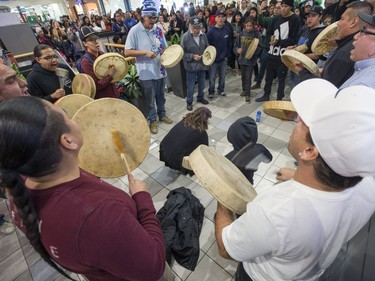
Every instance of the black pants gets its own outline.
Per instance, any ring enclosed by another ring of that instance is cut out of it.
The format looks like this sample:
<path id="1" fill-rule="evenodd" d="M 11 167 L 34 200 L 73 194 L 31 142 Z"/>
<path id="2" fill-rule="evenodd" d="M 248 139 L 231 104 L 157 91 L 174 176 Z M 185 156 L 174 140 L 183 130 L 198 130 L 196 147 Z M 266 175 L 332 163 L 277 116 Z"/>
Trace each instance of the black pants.
<path id="1" fill-rule="evenodd" d="M 235 281 L 253 281 L 248 275 L 244 269 L 243 266 L 242 262 L 241 261 L 238 265 L 237 270 L 235 274 Z"/>
<path id="2" fill-rule="evenodd" d="M 242 77 L 241 75 L 242 85 L 242 89 L 245 94 L 245 96 L 250 96 L 250 92 L 252 77 L 252 73 L 254 68 L 254 64 L 250 64 L 252 65 L 242 65 L 241 67 L 241 71 Z"/>
<path id="3" fill-rule="evenodd" d="M 278 78 L 277 100 L 281 100 L 284 96 L 284 94 L 285 82 L 288 71 L 288 69 L 282 61 L 270 59 L 268 61 L 266 72 L 266 80 L 265 78 L 266 83 L 264 89 L 264 94 L 269 97 L 271 93 L 272 82 L 275 76 L 279 77 Z"/>

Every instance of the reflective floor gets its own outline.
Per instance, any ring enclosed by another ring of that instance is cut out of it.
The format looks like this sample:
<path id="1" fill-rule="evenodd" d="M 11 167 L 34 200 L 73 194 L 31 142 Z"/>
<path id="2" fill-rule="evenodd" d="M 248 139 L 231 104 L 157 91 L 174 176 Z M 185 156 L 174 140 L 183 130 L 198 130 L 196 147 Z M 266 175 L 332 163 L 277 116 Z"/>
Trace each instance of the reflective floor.
<path id="1" fill-rule="evenodd" d="M 199 281 L 208 280 L 221 281 L 232 280 L 237 264 L 236 262 L 223 259 L 218 254 L 214 234 L 213 216 L 216 210 L 216 201 L 200 184 L 197 178 L 182 175 L 164 166 L 164 163 L 159 161 L 159 143 L 171 128 L 187 113 L 185 100 L 168 92 L 166 96 L 166 103 L 167 115 L 173 119 L 174 124 L 159 124 L 159 133 L 154 135 L 149 153 L 144 161 L 133 173 L 136 178 L 144 180 L 148 186 L 157 210 L 162 207 L 170 190 L 183 186 L 192 190 L 193 194 L 199 199 L 206 209 L 202 231 L 200 237 L 200 253 L 199 262 L 194 272 L 185 269 L 175 262 L 171 266 L 176 276 L 175 280 Z M 278 169 L 285 166 L 294 167 L 294 162 L 287 149 L 287 143 L 294 124 L 271 117 L 263 113 L 263 103 L 256 103 L 254 99 L 264 93 L 262 89 L 252 90 L 252 100 L 251 104 L 245 103 L 244 97 L 240 97 L 241 90 L 241 78 L 228 73 L 226 77 L 225 93 L 226 97 L 215 97 L 207 106 L 212 112 L 208 132 L 211 146 L 215 147 L 218 152 L 225 154 L 232 150 L 232 146 L 227 140 L 226 136 L 227 130 L 232 123 L 239 118 L 248 115 L 255 119 L 257 111 L 262 111 L 261 120 L 258 126 L 259 134 L 258 143 L 262 143 L 269 149 L 273 156 L 273 161 L 268 164 L 262 163 L 254 177 L 254 186 L 256 190 L 269 188 L 276 183 L 275 175 Z M 50 280 L 62 280 L 66 279 L 43 262 L 28 243 L 22 232 L 17 231 L 10 235 L 0 234 L 0 281 L 25 280 L 43 281 Z M 104 180 L 128 192 L 127 181 L 125 177 Z M 0 201 L 0 213 L 5 213 L 10 219 L 5 201 Z M 79 280 L 77 274 L 71 274 L 74 279 Z M 275 95 L 275 83 L 271 92 Z M 194 108 L 202 105 L 194 103 Z M 288 100 L 288 86 L 286 90 Z"/>

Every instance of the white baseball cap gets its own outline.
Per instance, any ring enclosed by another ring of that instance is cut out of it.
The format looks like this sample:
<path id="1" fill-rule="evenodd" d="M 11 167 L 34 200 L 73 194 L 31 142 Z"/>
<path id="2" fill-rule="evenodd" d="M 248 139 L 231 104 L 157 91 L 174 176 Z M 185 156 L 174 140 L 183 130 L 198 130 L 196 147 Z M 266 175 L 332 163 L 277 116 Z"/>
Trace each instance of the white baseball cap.
<path id="1" fill-rule="evenodd" d="M 375 89 L 360 85 L 353 86 L 346 88 L 340 90 L 328 81 L 321 79 L 309 79 L 295 86 L 291 92 L 291 100 L 296 110 L 300 117 L 309 128 L 312 139 L 320 154 L 330 168 L 334 170 L 337 174 L 348 177 L 359 176 L 375 176 Z"/>

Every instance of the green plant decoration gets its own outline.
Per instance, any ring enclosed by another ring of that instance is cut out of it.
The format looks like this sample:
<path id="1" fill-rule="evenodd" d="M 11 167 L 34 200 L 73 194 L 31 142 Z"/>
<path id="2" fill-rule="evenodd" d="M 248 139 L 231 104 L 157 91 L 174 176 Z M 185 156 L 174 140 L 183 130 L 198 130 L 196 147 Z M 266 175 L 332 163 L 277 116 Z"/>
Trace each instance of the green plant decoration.
<path id="1" fill-rule="evenodd" d="M 120 94 L 121 98 L 126 100 L 139 99 L 144 99 L 140 83 L 139 75 L 138 74 L 135 65 L 130 65 L 129 68 L 128 73 L 122 80 L 118 82 L 117 87 L 120 92 Z"/>
<path id="2" fill-rule="evenodd" d="M 182 34 L 175 33 L 171 36 L 169 41 L 166 42 L 168 42 L 168 46 L 170 46 L 176 44 L 180 44 L 182 35 L 183 35 L 183 32 L 180 33 Z"/>

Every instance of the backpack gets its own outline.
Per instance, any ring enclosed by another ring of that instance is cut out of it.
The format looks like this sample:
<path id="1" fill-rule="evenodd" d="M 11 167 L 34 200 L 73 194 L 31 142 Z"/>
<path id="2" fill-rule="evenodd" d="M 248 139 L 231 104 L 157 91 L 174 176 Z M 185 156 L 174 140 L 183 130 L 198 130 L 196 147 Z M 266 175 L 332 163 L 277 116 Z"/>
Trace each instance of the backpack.
<path id="1" fill-rule="evenodd" d="M 79 73 L 83 73 L 82 67 L 81 63 L 82 65 L 82 59 L 85 58 L 89 60 L 93 65 L 94 63 L 94 61 L 88 53 L 85 53 L 80 59 L 76 61 L 76 67 L 79 72 Z"/>

